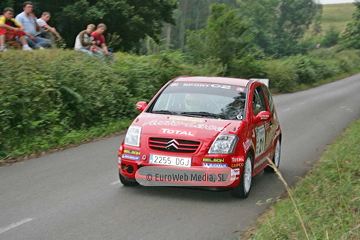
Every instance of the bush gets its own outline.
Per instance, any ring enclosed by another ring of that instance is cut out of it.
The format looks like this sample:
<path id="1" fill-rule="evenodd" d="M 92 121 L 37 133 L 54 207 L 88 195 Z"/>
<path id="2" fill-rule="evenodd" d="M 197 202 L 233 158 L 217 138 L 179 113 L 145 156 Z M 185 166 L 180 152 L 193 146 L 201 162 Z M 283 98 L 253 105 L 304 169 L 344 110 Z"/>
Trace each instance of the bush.
<path id="1" fill-rule="evenodd" d="M 277 61 L 269 61 L 267 65 L 266 64 L 267 74 L 267 78 L 270 79 L 270 88 L 274 88 L 279 92 L 288 92 L 292 90 L 295 86 L 297 79 L 297 75 L 295 71 L 291 65 L 287 63 L 280 60 L 275 60 Z"/>

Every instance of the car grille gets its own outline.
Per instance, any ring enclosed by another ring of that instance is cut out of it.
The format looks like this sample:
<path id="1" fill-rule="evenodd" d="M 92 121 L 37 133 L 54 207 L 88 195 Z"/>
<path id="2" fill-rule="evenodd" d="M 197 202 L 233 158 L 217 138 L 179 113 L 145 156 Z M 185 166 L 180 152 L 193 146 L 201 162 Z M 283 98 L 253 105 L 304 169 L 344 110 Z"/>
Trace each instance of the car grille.
<path id="1" fill-rule="evenodd" d="M 168 152 L 189 153 L 195 153 L 198 148 L 200 144 L 200 142 L 187 140 L 178 139 L 164 138 L 149 138 L 149 145 L 150 149 Z"/>

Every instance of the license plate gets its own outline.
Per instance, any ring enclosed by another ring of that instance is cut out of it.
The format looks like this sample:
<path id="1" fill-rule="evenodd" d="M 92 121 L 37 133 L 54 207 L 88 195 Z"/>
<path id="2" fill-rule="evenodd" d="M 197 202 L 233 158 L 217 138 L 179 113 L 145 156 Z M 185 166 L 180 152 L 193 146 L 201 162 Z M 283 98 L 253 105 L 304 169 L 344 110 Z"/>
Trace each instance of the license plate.
<path id="1" fill-rule="evenodd" d="M 149 163 L 153 164 L 162 165 L 172 166 L 187 167 L 191 167 L 191 158 L 175 157 L 168 156 L 154 155 L 151 154 L 150 156 Z"/>

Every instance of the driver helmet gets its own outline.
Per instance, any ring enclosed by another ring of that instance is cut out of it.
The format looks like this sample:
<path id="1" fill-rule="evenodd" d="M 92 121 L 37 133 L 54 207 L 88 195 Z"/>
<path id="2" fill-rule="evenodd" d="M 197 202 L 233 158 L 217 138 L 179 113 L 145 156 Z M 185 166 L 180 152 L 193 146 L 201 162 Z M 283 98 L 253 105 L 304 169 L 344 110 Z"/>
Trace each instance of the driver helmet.
<path id="1" fill-rule="evenodd" d="M 185 106 L 188 111 L 199 111 L 201 107 L 202 101 L 203 101 L 201 97 L 197 94 L 187 94 L 185 98 Z"/>

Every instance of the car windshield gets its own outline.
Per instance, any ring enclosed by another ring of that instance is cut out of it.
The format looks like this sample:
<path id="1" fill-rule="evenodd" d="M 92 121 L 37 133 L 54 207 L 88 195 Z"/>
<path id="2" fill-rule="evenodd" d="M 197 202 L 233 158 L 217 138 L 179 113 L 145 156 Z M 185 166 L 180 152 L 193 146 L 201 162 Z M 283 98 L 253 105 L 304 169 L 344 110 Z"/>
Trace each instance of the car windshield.
<path id="1" fill-rule="evenodd" d="M 208 83 L 180 82 L 173 82 L 167 86 L 152 104 L 148 111 L 149 112 L 157 114 L 166 114 L 188 116 L 223 119 L 242 120 L 245 118 L 245 104 L 247 89 L 243 87 L 232 85 Z"/>

